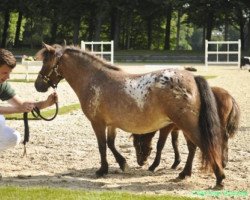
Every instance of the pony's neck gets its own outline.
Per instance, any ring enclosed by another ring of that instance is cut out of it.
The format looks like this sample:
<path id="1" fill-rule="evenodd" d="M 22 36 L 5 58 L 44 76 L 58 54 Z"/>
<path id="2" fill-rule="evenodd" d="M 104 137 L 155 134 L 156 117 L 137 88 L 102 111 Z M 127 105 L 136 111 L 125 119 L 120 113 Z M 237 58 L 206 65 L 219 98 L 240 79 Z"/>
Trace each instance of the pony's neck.
<path id="1" fill-rule="evenodd" d="M 87 90 L 87 87 L 89 87 L 89 82 L 92 76 L 97 73 L 103 73 L 103 71 L 98 67 L 96 67 L 94 62 L 89 62 L 89 60 L 84 59 L 84 57 L 77 55 L 79 54 L 71 53 L 73 54 L 69 53 L 63 55 L 61 62 L 62 63 L 60 67 L 61 74 L 69 84 L 78 96 L 82 95 L 83 91 L 83 90 Z"/>

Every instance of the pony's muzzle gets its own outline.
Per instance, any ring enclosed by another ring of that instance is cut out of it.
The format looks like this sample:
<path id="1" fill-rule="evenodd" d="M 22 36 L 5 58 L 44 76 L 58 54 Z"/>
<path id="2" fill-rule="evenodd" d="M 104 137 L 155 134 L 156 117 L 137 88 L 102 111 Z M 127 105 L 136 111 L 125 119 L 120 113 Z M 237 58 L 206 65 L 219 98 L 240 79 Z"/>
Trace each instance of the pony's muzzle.
<path id="1" fill-rule="evenodd" d="M 35 87 L 38 92 L 47 92 L 49 87 L 49 85 L 43 81 L 39 81 L 38 78 L 35 83 Z"/>
<path id="2" fill-rule="evenodd" d="M 139 166 L 144 166 L 147 162 L 147 160 L 143 159 L 137 159 L 137 162 Z"/>

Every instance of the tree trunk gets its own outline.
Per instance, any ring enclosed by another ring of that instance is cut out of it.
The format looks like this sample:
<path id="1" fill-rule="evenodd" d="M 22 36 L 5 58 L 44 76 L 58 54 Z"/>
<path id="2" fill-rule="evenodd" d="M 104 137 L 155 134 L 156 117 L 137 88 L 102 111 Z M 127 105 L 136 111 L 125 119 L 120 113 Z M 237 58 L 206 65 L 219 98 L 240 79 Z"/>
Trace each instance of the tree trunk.
<path id="1" fill-rule="evenodd" d="M 205 46 L 206 34 L 206 29 L 204 25 L 203 28 L 202 38 L 203 36 L 202 41 L 202 50 L 205 50 Z"/>
<path id="2" fill-rule="evenodd" d="M 240 24 L 240 32 L 241 46 L 241 51 L 244 51 L 245 49 L 245 41 L 244 28 L 244 24 L 245 26 L 244 22 L 241 21 Z"/>
<path id="3" fill-rule="evenodd" d="M 112 10 L 111 8 L 111 26 L 110 37 L 112 41 L 113 39 L 114 43 L 114 50 L 118 50 L 119 48 L 119 43 L 120 27 L 120 13 L 118 9 L 117 8 L 113 8 Z"/>
<path id="4" fill-rule="evenodd" d="M 247 51 L 247 55 L 250 55 L 250 16 L 248 20 L 247 32 L 247 36 L 246 47 L 249 47 L 245 49 Z"/>
<path id="5" fill-rule="evenodd" d="M 57 32 L 58 24 L 54 19 L 51 25 L 51 36 L 50 43 L 52 44 L 56 43 Z"/>
<path id="6" fill-rule="evenodd" d="M 79 35 L 80 27 L 81 19 L 82 18 L 78 17 L 74 19 L 74 28 L 73 39 L 73 43 L 74 45 L 78 45 Z"/>
<path id="7" fill-rule="evenodd" d="M 4 21 L 4 25 L 3 32 L 2 36 L 1 47 L 4 48 L 6 47 L 7 37 L 7 35 L 9 27 L 10 17 L 10 13 L 8 9 L 5 10 Z"/>
<path id="8" fill-rule="evenodd" d="M 226 13 L 225 20 L 225 30 L 224 37 L 224 41 L 228 41 L 228 29 L 229 25 L 228 16 Z"/>
<path id="9" fill-rule="evenodd" d="M 240 32 L 241 46 L 241 50 L 244 51 L 245 49 L 245 39 L 244 30 L 245 24 L 245 20 L 243 16 L 243 13 L 241 9 L 236 10 L 238 11 L 238 17 Z"/>
<path id="10" fill-rule="evenodd" d="M 100 41 L 100 36 L 102 25 L 103 17 L 103 13 L 101 12 L 98 13 L 98 11 L 96 14 L 94 30 L 95 30 L 94 33 L 94 41 Z"/>
<path id="11" fill-rule="evenodd" d="M 58 13 L 56 12 L 58 12 L 55 8 L 53 11 L 53 19 L 51 21 L 51 34 L 50 43 L 52 44 L 56 43 L 57 32 L 58 26 L 58 20 L 57 15 Z"/>
<path id="12" fill-rule="evenodd" d="M 147 49 L 150 50 L 151 50 L 152 44 L 152 16 L 149 16 L 147 19 L 147 39 L 148 37 L 147 45 Z"/>
<path id="13" fill-rule="evenodd" d="M 169 4 L 166 8 L 166 20 L 165 35 L 165 40 L 164 49 L 166 50 L 170 50 L 170 37 L 171 23 L 172 13 L 173 7 L 172 9 L 172 4 Z"/>
<path id="14" fill-rule="evenodd" d="M 14 47 L 20 47 L 20 34 L 22 19 L 23 15 L 22 11 L 19 11 L 18 16 L 18 18 L 16 26 L 15 39 L 14 43 Z"/>
<path id="15" fill-rule="evenodd" d="M 177 17 L 177 26 L 176 41 L 176 50 L 177 50 L 181 49 L 179 48 L 180 34 L 180 26 L 181 12 L 182 11 L 178 10 Z"/>
<path id="16" fill-rule="evenodd" d="M 209 42 L 211 40 L 213 25 L 214 16 L 213 12 L 209 12 L 211 13 L 207 16 L 209 16 L 207 19 L 207 25 L 206 38 Z"/>
<path id="17" fill-rule="evenodd" d="M 128 11 L 127 14 L 126 23 L 127 21 L 125 28 L 126 26 L 125 31 L 125 49 L 130 49 L 131 42 L 130 38 L 131 40 L 131 29 L 132 19 L 132 15 L 130 11 Z"/>
<path id="18" fill-rule="evenodd" d="M 90 7 L 91 11 L 90 9 L 90 13 L 88 21 L 89 22 L 88 27 L 88 35 L 87 39 L 88 41 L 92 41 L 94 37 L 94 27 L 95 21 L 93 16 L 97 15 L 95 13 L 95 9 L 94 7 Z"/>

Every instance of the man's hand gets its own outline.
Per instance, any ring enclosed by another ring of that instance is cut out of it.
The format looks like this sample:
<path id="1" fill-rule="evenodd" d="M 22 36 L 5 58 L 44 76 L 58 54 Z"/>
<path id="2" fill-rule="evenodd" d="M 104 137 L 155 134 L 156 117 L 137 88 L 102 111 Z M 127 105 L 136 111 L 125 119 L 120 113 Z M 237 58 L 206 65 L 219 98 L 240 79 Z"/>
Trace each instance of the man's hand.
<path id="1" fill-rule="evenodd" d="M 46 101 L 46 105 L 50 106 L 58 102 L 58 96 L 56 92 L 55 92 L 51 94 L 50 94 L 47 99 Z"/>
<path id="2" fill-rule="evenodd" d="M 19 107 L 21 113 L 22 112 L 28 112 L 32 111 L 35 106 L 36 105 L 32 102 L 25 102 L 22 104 L 23 105 Z"/>

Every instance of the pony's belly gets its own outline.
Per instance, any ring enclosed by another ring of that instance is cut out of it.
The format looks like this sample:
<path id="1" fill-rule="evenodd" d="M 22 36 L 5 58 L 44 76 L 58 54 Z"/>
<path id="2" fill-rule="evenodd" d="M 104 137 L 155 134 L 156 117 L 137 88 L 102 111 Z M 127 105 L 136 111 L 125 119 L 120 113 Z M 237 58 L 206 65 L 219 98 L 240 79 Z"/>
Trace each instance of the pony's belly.
<path id="1" fill-rule="evenodd" d="M 124 123 L 120 124 L 119 128 L 127 132 L 135 133 L 138 134 L 142 134 L 151 132 L 156 131 L 168 125 L 173 122 L 168 118 L 166 118 L 166 119 L 158 121 L 149 120 L 144 120 L 141 122 L 132 121 L 125 124 Z"/>

